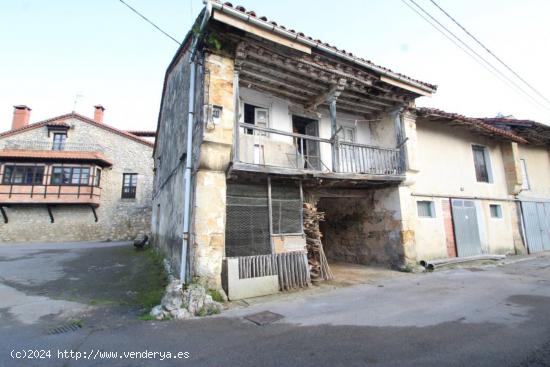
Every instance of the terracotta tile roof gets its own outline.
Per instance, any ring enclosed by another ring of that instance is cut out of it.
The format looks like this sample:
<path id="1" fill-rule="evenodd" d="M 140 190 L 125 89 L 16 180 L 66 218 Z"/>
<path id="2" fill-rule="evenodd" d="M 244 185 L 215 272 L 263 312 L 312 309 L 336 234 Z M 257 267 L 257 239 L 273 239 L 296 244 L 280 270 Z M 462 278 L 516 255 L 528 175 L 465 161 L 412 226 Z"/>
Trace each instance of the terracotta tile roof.
<path id="1" fill-rule="evenodd" d="M 21 128 L 7 131 L 0 134 L 0 138 L 15 135 L 22 132 L 46 126 L 58 125 L 63 126 L 68 126 L 65 121 L 70 118 L 75 118 L 111 132 L 148 146 L 153 148 L 153 143 L 125 131 L 115 128 L 104 123 L 99 123 L 89 118 L 74 112 L 62 115 L 38 122 L 30 124 Z"/>
<path id="2" fill-rule="evenodd" d="M 416 110 L 418 115 L 425 118 L 442 120 L 450 122 L 455 122 L 461 124 L 470 129 L 486 135 L 490 135 L 499 137 L 521 143 L 528 143 L 528 141 L 512 132 L 501 129 L 484 122 L 480 119 L 468 117 L 456 113 L 452 113 L 433 108 L 417 108 Z"/>
<path id="3" fill-rule="evenodd" d="M 104 166 L 110 166 L 113 164 L 106 159 L 102 153 L 98 152 L 68 151 L 58 151 L 48 150 L 50 151 L 36 150 L 9 149 L 0 150 L 0 158 L 14 158 L 36 160 L 38 159 L 43 160 L 52 160 L 83 161 L 92 161 L 100 163 Z"/>
<path id="4" fill-rule="evenodd" d="M 128 130 L 126 132 L 135 136 L 142 137 L 155 137 L 156 135 L 156 131 L 135 130 Z"/>
<path id="5" fill-rule="evenodd" d="M 479 118 L 479 120 L 503 130 L 509 131 L 526 139 L 530 142 L 536 145 L 550 145 L 550 126 L 536 121 L 524 119 L 516 119 L 512 117 L 495 117 L 491 118 Z"/>
<path id="6" fill-rule="evenodd" d="M 357 56 L 352 53 L 329 44 L 318 39 L 315 39 L 302 33 L 289 28 L 269 19 L 265 16 L 258 16 L 256 12 L 252 10 L 248 10 L 242 6 L 233 6 L 233 4 L 229 2 L 222 3 L 220 0 L 209 0 L 214 8 L 221 8 L 222 11 L 228 8 L 249 18 L 254 18 L 255 23 L 260 22 L 283 31 L 293 38 L 309 45 L 312 47 L 321 49 L 326 48 L 330 49 L 338 53 L 342 57 L 348 59 L 377 71 L 387 74 L 391 77 L 396 77 L 428 88 L 434 91 L 438 88 L 436 85 L 424 82 L 394 71 L 390 69 L 376 64 L 369 60 Z"/>

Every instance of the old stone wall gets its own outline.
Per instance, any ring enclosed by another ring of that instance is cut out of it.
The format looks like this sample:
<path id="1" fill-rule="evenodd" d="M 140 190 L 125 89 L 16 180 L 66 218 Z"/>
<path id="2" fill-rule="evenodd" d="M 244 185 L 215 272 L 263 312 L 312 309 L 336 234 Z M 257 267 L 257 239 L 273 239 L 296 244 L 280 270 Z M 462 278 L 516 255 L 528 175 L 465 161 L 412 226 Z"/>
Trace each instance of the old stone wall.
<path id="1" fill-rule="evenodd" d="M 183 242 L 183 221 L 185 202 L 184 198 L 185 184 L 184 176 L 186 161 L 187 124 L 190 72 L 189 53 L 185 52 L 167 71 L 154 155 L 155 167 L 155 174 L 153 194 L 153 214 L 151 224 L 151 230 L 153 234 L 153 242 L 165 255 L 169 259 L 174 271 L 179 275 L 181 260 L 181 253 Z M 202 139 L 202 114 L 203 104 L 202 97 L 204 89 L 204 75 L 203 68 L 199 66 L 196 70 L 195 81 L 196 85 L 195 92 L 196 97 L 193 135 L 192 182 L 194 178 L 194 172 L 198 163 L 200 143 Z"/>
<path id="2" fill-rule="evenodd" d="M 9 219 L 8 223 L 0 222 L 0 242 L 38 242 L 102 240 L 123 240 L 132 239 L 141 233 L 149 232 L 151 215 L 151 198 L 153 175 L 152 147 L 124 137 L 76 118 L 70 118 L 64 121 L 72 127 L 68 130 L 67 143 L 94 143 L 102 148 L 107 159 L 114 165 L 102 170 L 101 183 L 101 196 L 100 205 L 96 210 L 99 222 L 95 222 L 91 208 L 87 206 L 56 206 L 51 209 L 56 222 L 52 223 L 45 206 L 12 206 L 5 209 Z M 0 139 L 0 147 L 8 140 L 24 140 L 51 141 L 51 135 L 48 139 L 46 126 Z M 136 199 L 121 199 L 123 173 L 138 173 Z"/>
<path id="3" fill-rule="evenodd" d="M 323 243 L 328 260 L 368 265 L 375 264 L 387 266 L 399 266 L 403 264 L 405 257 L 402 238 L 402 227 L 397 188 L 387 188 L 389 189 L 367 190 L 364 198 L 350 197 L 322 197 L 318 204 L 318 209 L 326 213 L 326 221 L 321 223 L 321 230 L 324 236 Z"/>

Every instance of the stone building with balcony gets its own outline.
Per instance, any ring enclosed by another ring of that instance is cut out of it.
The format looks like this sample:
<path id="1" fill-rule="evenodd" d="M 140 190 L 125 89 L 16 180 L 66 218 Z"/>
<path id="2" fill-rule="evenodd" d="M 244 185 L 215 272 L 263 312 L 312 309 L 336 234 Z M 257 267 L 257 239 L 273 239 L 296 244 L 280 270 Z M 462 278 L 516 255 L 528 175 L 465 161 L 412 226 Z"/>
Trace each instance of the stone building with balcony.
<path id="1" fill-rule="evenodd" d="M 151 197 L 153 176 L 152 143 L 135 134 L 117 129 L 103 122 L 104 107 L 97 105 L 92 119 L 73 112 L 43 121 L 29 124 L 31 109 L 23 105 L 15 106 L 11 130 L 0 134 L 0 242 L 43 242 L 133 239 L 136 235 L 150 231 Z"/>
<path id="2" fill-rule="evenodd" d="M 399 267 L 416 261 L 414 226 L 417 208 L 411 203 L 410 185 L 417 171 L 416 159 L 415 98 L 434 94 L 436 86 L 410 78 L 278 24 L 243 8 L 206 0 L 206 6 L 167 69 L 164 85 L 154 153 L 155 169 L 152 227 L 154 241 L 166 254 L 182 279 L 197 280 L 214 288 L 223 288 L 232 299 L 303 286 L 315 277 L 328 278 L 325 255 L 329 263 L 372 264 Z M 316 211 L 325 212 L 326 222 L 317 223 Z"/>

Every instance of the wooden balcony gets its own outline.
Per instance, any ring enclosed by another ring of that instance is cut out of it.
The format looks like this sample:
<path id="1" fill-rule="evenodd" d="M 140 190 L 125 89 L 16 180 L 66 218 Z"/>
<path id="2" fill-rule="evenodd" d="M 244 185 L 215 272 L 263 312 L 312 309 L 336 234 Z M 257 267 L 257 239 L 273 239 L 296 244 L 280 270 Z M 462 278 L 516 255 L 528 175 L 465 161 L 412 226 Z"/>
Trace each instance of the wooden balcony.
<path id="1" fill-rule="evenodd" d="M 342 142 L 337 139 L 326 139 L 314 136 L 286 132 L 240 122 L 240 130 L 235 145 L 232 169 L 245 171 L 295 175 L 299 174 L 338 179 L 400 181 L 404 180 L 404 166 L 402 152 L 397 148 L 388 148 L 348 142 Z"/>
<path id="2" fill-rule="evenodd" d="M 2 184 L 0 187 L 0 205 L 30 205 L 39 204 L 52 205 L 67 204 L 72 205 L 76 204 L 89 205 L 96 207 L 100 205 L 101 191 L 100 187 L 84 185 L 30 185 Z"/>

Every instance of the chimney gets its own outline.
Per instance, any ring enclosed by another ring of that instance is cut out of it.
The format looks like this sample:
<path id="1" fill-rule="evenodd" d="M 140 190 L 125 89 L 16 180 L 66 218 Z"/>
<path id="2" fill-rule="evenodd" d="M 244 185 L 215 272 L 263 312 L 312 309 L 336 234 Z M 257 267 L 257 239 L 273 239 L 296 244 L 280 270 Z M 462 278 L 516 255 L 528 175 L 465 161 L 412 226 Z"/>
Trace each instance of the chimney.
<path id="1" fill-rule="evenodd" d="M 94 121 L 99 123 L 103 123 L 103 119 L 104 113 L 105 108 L 101 105 L 95 105 L 94 108 Z"/>
<path id="2" fill-rule="evenodd" d="M 18 129 L 26 126 L 29 124 L 31 107 L 30 109 L 27 105 L 18 105 L 14 106 L 14 113 L 12 123 L 12 130 Z"/>

